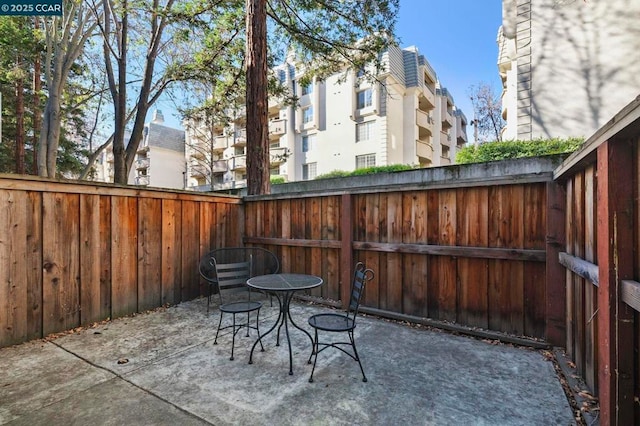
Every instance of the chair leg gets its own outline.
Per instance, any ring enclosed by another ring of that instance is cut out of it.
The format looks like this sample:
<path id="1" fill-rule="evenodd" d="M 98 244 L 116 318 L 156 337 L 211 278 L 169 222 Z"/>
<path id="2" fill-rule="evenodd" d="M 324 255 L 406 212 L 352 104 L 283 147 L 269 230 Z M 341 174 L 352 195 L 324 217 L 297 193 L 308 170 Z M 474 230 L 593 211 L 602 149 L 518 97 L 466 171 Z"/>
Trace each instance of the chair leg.
<path id="1" fill-rule="evenodd" d="M 312 347 L 312 352 L 308 361 L 310 364 L 311 358 L 315 353 L 315 355 L 312 370 L 309 380 L 310 383 L 313 383 L 313 375 L 315 370 L 318 354 L 319 347 L 318 336 L 318 330 L 316 327 L 314 330 L 314 339 Z"/>
<path id="2" fill-rule="evenodd" d="M 222 321 L 223 313 L 224 312 L 220 311 L 220 315 L 218 327 L 216 333 L 215 339 L 214 340 L 214 344 L 217 344 L 217 337 L 218 337 L 221 326 Z"/>
<path id="3" fill-rule="evenodd" d="M 256 313 L 256 328 L 261 348 L 261 352 L 264 352 L 264 348 L 261 339 L 261 337 L 259 329 L 259 314 L 260 310 L 258 309 Z"/>
<path id="4" fill-rule="evenodd" d="M 234 359 L 234 348 L 235 344 L 236 326 L 236 315 L 237 314 L 233 313 L 232 328 L 232 347 L 230 360 L 233 361 Z"/>
<path id="5" fill-rule="evenodd" d="M 355 359 L 358 363 L 362 374 L 363 376 L 363 382 L 367 382 L 368 381 L 366 377 L 356 348 L 354 336 L 353 337 L 353 332 L 349 332 L 349 336 L 354 353 L 355 357 Z"/>

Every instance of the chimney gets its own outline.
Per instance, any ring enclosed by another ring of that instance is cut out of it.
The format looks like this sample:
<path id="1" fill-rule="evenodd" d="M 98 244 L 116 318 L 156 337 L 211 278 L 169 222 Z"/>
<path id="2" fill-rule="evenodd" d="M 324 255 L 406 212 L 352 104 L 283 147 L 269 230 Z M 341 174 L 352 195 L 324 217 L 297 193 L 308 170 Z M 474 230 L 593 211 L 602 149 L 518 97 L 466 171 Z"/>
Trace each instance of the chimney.
<path id="1" fill-rule="evenodd" d="M 164 119 L 163 115 L 161 111 L 156 109 L 153 114 L 152 121 L 154 123 L 160 124 L 164 123 Z"/>

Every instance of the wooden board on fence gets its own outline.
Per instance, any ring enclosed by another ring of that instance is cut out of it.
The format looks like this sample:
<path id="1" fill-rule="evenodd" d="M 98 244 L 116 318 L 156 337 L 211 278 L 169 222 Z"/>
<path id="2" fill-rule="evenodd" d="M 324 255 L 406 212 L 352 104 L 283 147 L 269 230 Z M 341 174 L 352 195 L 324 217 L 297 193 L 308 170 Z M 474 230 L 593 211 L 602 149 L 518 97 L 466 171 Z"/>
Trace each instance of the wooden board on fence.
<path id="1" fill-rule="evenodd" d="M 42 310 L 43 293 L 42 282 L 43 277 L 42 252 L 42 197 L 40 192 L 27 192 L 26 213 L 27 217 L 26 226 L 27 234 L 26 238 L 27 244 L 26 252 L 24 257 L 27 263 L 27 268 L 25 276 L 27 281 L 27 335 L 28 339 L 34 339 L 43 337 L 42 320 L 43 311 Z"/>
<path id="2" fill-rule="evenodd" d="M 20 266 L 25 264 L 21 260 L 27 255 L 27 237 L 28 233 L 27 208 L 28 200 L 27 193 L 22 191 L 10 191 L 0 190 L 0 234 L 4 239 L 0 245 L 0 270 L 4 272 L 0 282 L 0 346 L 4 346 L 24 342 L 27 338 L 28 332 L 27 309 L 28 297 L 26 271 L 19 270 Z"/>
<path id="3" fill-rule="evenodd" d="M 162 299 L 161 276 L 162 252 L 161 244 L 162 240 L 162 200 L 151 198 L 140 198 L 138 207 L 138 310 L 143 311 L 155 308 L 161 305 Z"/>
<path id="4" fill-rule="evenodd" d="M 584 294 L 586 326 L 585 327 L 585 370 L 584 377 L 586 382 L 590 389 L 597 390 L 597 330 L 596 321 L 597 305 L 597 288 L 589 282 L 586 282 Z M 585 211 L 584 212 L 585 246 L 584 259 L 592 263 L 597 264 L 597 248 L 596 199 L 597 197 L 595 192 L 597 187 L 595 165 L 586 168 L 584 174 Z"/>
<path id="5" fill-rule="evenodd" d="M 573 358 L 575 349 L 574 332 L 574 305 L 573 300 L 574 296 L 573 273 L 567 269 L 566 274 L 566 322 L 566 350 L 568 355 Z M 566 251 L 570 254 L 574 253 L 573 238 L 574 228 L 568 225 L 573 221 L 573 209 L 574 197 L 573 180 L 568 180 L 566 186 L 566 216 L 565 220 L 566 228 Z"/>
<path id="6" fill-rule="evenodd" d="M 574 360 L 577 369 L 584 377 L 584 348 L 585 326 L 586 321 L 584 307 L 585 302 L 584 297 L 584 293 L 585 279 L 574 273 L 572 283 L 573 287 L 574 321 Z M 578 173 L 573 177 L 574 185 L 574 191 L 572 221 L 567 225 L 572 227 L 573 242 L 573 255 L 579 258 L 584 258 L 584 252 L 584 173 Z"/>
<path id="7" fill-rule="evenodd" d="M 382 219 L 380 215 L 380 194 L 364 194 L 365 204 L 365 220 L 366 226 L 365 241 L 380 242 L 380 224 Z M 375 279 L 367 283 L 363 304 L 369 307 L 379 308 L 379 293 L 378 280 Z M 374 271 L 379 271 L 379 265 L 380 257 L 377 252 L 367 251 L 364 259 L 360 258 L 354 260 L 363 260 L 368 268 Z M 386 216 L 383 218 L 386 220 Z"/>
<path id="8" fill-rule="evenodd" d="M 281 238 L 291 238 L 291 200 L 289 199 L 277 200 L 278 209 L 280 213 L 281 217 L 280 221 L 281 225 L 281 231 L 280 229 Z M 292 249 L 289 247 L 282 247 L 281 252 L 281 272 L 292 272 Z"/>
<path id="9" fill-rule="evenodd" d="M 200 276 L 198 272 L 198 265 L 200 253 L 199 249 L 200 245 L 198 239 L 193 236 L 200 236 L 199 213 L 200 203 L 189 201 L 182 201 L 181 209 L 182 231 L 181 248 L 182 246 L 181 267 L 182 272 L 181 279 L 182 284 L 181 295 L 181 301 L 186 301 L 194 299 L 200 295 Z"/>
<path id="10" fill-rule="evenodd" d="M 77 327 L 80 322 L 80 293 L 79 278 L 80 274 L 79 259 L 79 194 L 43 193 L 43 229 L 48 230 L 43 235 L 43 331 L 45 335 Z"/>
<path id="11" fill-rule="evenodd" d="M 322 222 L 324 219 L 321 210 L 322 201 L 320 198 L 314 197 L 306 199 L 306 210 L 308 219 L 306 232 L 307 238 L 314 240 L 321 240 L 321 235 Z M 308 250 L 308 264 L 307 273 L 322 277 L 322 265 L 319 261 L 322 257 L 322 248 L 312 248 Z M 311 290 L 310 294 L 317 297 L 321 297 L 326 292 L 325 285 L 321 286 Z"/>
<path id="12" fill-rule="evenodd" d="M 81 194 L 80 199 L 80 257 L 82 261 L 80 265 L 80 323 L 84 325 L 104 319 L 102 315 L 101 283 L 100 279 L 102 264 L 102 245 L 100 231 L 102 213 L 100 199 L 100 195 L 93 195 Z"/>
<path id="13" fill-rule="evenodd" d="M 540 338 L 545 338 L 546 292 L 546 269 L 544 263 L 524 262 L 524 335 Z M 545 250 L 546 244 L 546 184 L 524 186 L 524 248 Z"/>
<path id="14" fill-rule="evenodd" d="M 112 237 L 111 243 L 112 285 L 112 316 L 116 318 L 137 312 L 137 278 L 138 222 L 137 218 L 138 214 L 137 199 L 133 197 L 112 197 L 111 223 Z"/>
<path id="15" fill-rule="evenodd" d="M 181 202 L 174 200 L 162 200 L 162 249 L 161 282 L 162 304 L 174 304 L 181 301 L 181 259 L 182 255 L 181 246 L 181 226 L 182 222 L 181 217 Z"/>
<path id="16" fill-rule="evenodd" d="M 456 321 L 457 317 L 457 262 L 455 258 L 451 256 L 440 256 L 437 277 L 437 281 L 440 287 L 438 303 L 439 307 L 439 319 L 449 321 Z M 456 200 L 457 197 L 455 189 L 448 189 L 440 191 L 438 216 L 439 230 L 439 245 L 455 246 L 456 242 L 456 229 L 457 225 Z"/>
<path id="17" fill-rule="evenodd" d="M 427 301 L 428 317 L 435 319 L 440 318 L 439 308 L 440 288 L 439 280 L 440 256 L 427 256 L 427 274 L 429 278 L 429 284 L 427 288 Z M 426 235 L 428 244 L 439 245 L 439 198 L 440 192 L 437 190 L 429 190 L 427 193 L 427 200 Z"/>
<path id="18" fill-rule="evenodd" d="M 466 326 L 488 328 L 488 261 L 484 259 L 457 258 L 458 282 L 458 322 Z M 457 245 L 464 246 L 488 247 L 488 230 L 489 192 L 487 187 L 476 187 L 457 191 Z"/>
<path id="19" fill-rule="evenodd" d="M 111 302 L 112 286 L 112 244 L 111 214 L 112 210 L 111 205 L 111 197 L 105 196 L 100 196 L 100 251 L 101 255 L 100 262 L 101 267 L 100 272 L 100 318 L 112 318 Z"/>
<path id="20" fill-rule="evenodd" d="M 339 266 L 340 268 L 339 255 L 339 250 L 333 249 L 322 249 L 322 276 L 325 281 L 323 288 L 323 296 L 331 300 L 340 300 L 340 288 L 339 283 L 340 277 Z M 325 241 L 339 241 L 340 237 L 340 198 L 337 196 L 323 197 L 321 203 L 322 221 L 320 233 L 320 238 Z"/>
<path id="21" fill-rule="evenodd" d="M 392 289 L 390 294 L 393 301 L 392 308 L 397 312 L 424 317 L 429 315 L 427 298 L 430 278 L 428 269 L 427 256 L 405 254 L 399 259 L 393 261 L 394 269 L 389 271 L 390 278 L 394 275 L 401 278 L 402 286 L 395 284 Z M 399 242 L 396 227 L 392 227 L 389 242 L 414 243 L 418 244 L 427 242 L 427 195 L 425 191 L 413 191 L 402 194 L 401 240 Z M 409 266 L 409 271 L 405 268 Z M 401 305 L 397 306 L 399 301 Z"/>

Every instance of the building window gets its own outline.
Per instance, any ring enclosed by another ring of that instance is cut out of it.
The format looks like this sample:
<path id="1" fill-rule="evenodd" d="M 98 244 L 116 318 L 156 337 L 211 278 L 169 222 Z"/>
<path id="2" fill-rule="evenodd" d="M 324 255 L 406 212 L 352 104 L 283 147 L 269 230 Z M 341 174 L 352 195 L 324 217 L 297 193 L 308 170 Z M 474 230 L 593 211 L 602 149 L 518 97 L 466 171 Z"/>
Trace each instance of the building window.
<path id="1" fill-rule="evenodd" d="M 357 70 L 357 77 L 364 77 L 366 73 L 364 67 L 362 67 Z"/>
<path id="2" fill-rule="evenodd" d="M 370 88 L 363 90 L 357 92 L 357 109 L 360 109 L 372 106 L 372 90 L 373 89 Z"/>
<path id="3" fill-rule="evenodd" d="M 309 123 L 313 121 L 313 109 L 312 105 L 307 107 L 303 108 L 302 112 L 303 116 L 303 122 L 304 124 Z"/>
<path id="4" fill-rule="evenodd" d="M 362 155 L 356 156 L 356 169 L 366 168 L 368 167 L 372 167 L 376 165 L 375 156 L 375 154 L 364 154 L 366 155 Z"/>
<path id="5" fill-rule="evenodd" d="M 302 87 L 302 94 L 303 96 L 306 95 L 313 93 L 313 83 L 310 83 Z"/>
<path id="6" fill-rule="evenodd" d="M 273 167 L 269 169 L 269 172 L 270 176 L 278 176 L 280 172 L 280 171 L 279 167 Z"/>
<path id="7" fill-rule="evenodd" d="M 374 122 L 372 121 L 365 122 L 356 124 L 356 142 L 366 141 L 372 139 L 373 135 L 373 128 Z"/>
<path id="8" fill-rule="evenodd" d="M 317 163 L 309 163 L 307 164 L 303 164 L 302 167 L 302 175 L 303 180 L 310 180 L 314 179 L 317 175 Z"/>
<path id="9" fill-rule="evenodd" d="M 313 135 L 304 135 L 306 136 L 302 136 L 302 152 L 308 152 L 314 148 L 315 142 L 315 136 Z"/>

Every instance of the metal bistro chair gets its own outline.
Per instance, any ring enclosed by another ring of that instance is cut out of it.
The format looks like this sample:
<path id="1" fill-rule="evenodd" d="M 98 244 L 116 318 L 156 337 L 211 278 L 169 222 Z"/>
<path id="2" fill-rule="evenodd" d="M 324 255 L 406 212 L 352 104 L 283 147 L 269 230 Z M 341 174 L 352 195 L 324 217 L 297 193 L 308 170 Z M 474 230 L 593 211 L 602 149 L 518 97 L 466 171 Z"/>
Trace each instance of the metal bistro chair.
<path id="1" fill-rule="evenodd" d="M 315 370 L 318 354 L 329 347 L 338 349 L 358 362 L 363 376 L 363 382 L 367 382 L 367 380 L 357 351 L 353 333 L 356 326 L 356 317 L 358 313 L 360 303 L 366 283 L 374 278 L 374 272 L 370 269 L 365 269 L 365 265 L 361 262 L 356 264 L 352 285 L 348 310 L 344 313 L 327 313 L 314 315 L 309 318 L 308 323 L 314 330 L 313 349 L 308 362 L 311 363 L 311 358 L 315 355 L 313 366 L 309 382 L 313 382 L 313 375 Z M 318 334 L 318 330 L 334 333 L 347 333 L 349 338 L 349 342 L 319 342 Z M 351 346 L 353 353 L 342 347 L 344 346 Z"/>
<path id="2" fill-rule="evenodd" d="M 228 328 L 232 328 L 232 345 L 230 361 L 234 359 L 235 335 L 243 328 L 247 329 L 247 338 L 249 334 L 249 329 L 254 329 L 259 333 L 259 313 L 262 303 L 258 301 L 251 301 L 251 290 L 246 286 L 246 282 L 250 277 L 278 272 L 279 264 L 277 257 L 269 251 L 258 247 L 233 247 L 213 250 L 203 257 L 199 264 L 199 272 L 209 285 L 207 304 L 207 313 L 209 309 L 211 296 L 214 289 L 219 294 L 220 304 L 219 303 L 220 317 L 214 341 L 216 345 L 220 331 Z M 233 289 L 237 292 L 244 291 L 248 293 L 246 300 L 224 302 L 222 293 L 229 294 Z M 222 321 L 225 313 L 232 314 L 232 324 L 222 327 Z M 236 315 L 247 313 L 246 322 L 236 323 Z M 250 312 L 256 312 L 256 325 L 252 326 L 250 322 Z"/>

